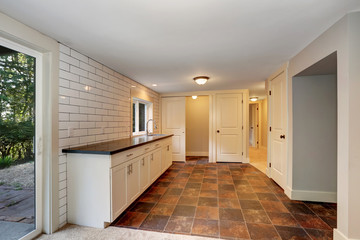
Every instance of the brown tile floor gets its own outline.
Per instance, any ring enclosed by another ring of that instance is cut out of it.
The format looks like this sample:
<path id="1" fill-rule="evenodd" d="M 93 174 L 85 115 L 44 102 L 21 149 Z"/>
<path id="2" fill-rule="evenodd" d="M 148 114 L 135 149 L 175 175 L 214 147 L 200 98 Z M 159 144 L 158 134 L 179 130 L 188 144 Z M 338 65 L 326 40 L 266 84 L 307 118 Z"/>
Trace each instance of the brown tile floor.
<path id="1" fill-rule="evenodd" d="M 112 226 L 125 227 L 162 232 L 197 235 L 217 238 L 238 239 L 332 239 L 332 229 L 336 227 L 336 204 L 292 201 L 284 194 L 283 190 L 264 174 L 249 164 L 221 163 L 208 163 L 206 158 L 196 158 L 192 157 L 185 163 L 175 163 L 133 204 L 114 222 Z"/>

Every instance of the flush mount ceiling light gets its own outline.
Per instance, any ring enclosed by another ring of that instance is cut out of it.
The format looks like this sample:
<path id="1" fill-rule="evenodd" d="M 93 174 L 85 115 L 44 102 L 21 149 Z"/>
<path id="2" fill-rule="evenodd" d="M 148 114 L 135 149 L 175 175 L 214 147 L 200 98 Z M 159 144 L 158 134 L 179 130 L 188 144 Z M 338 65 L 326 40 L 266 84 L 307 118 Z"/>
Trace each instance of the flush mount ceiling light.
<path id="1" fill-rule="evenodd" d="M 156 84 L 152 84 L 152 86 L 156 87 L 158 85 Z"/>
<path id="2" fill-rule="evenodd" d="M 254 102 L 258 100 L 258 97 L 252 97 L 251 96 L 250 101 L 252 101 Z"/>
<path id="3" fill-rule="evenodd" d="M 209 79 L 209 77 L 205 76 L 199 76 L 192 79 L 199 85 L 204 85 Z"/>
<path id="4" fill-rule="evenodd" d="M 193 100 L 197 99 L 197 97 L 195 94 L 193 97 L 192 95 L 192 99 L 195 99 Z"/>

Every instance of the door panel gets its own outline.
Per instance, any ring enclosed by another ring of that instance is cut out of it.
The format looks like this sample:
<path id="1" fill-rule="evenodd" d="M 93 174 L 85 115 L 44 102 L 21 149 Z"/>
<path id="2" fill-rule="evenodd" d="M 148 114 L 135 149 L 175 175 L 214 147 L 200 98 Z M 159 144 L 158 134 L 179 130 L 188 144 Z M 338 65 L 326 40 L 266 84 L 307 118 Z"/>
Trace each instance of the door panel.
<path id="1" fill-rule="evenodd" d="M 270 136 L 270 140 L 271 148 L 270 146 L 271 168 L 271 176 L 283 189 L 285 184 L 286 158 L 286 143 L 285 139 L 286 125 L 286 76 L 285 72 L 283 72 L 270 81 L 271 94 L 269 98 L 270 102 L 270 123 L 271 129 Z"/>
<path id="2" fill-rule="evenodd" d="M 161 174 L 161 149 L 158 150 L 154 152 L 150 155 L 150 182 L 154 182 Z"/>
<path id="3" fill-rule="evenodd" d="M 137 158 L 127 165 L 127 200 L 128 202 L 132 202 L 137 198 L 140 193 L 140 174 L 139 176 L 140 170 L 140 158 Z"/>
<path id="4" fill-rule="evenodd" d="M 185 161 L 185 97 L 172 97 L 170 98 L 162 98 L 162 134 L 173 134 L 173 161 Z"/>
<path id="5" fill-rule="evenodd" d="M 150 159 L 149 155 L 142 157 L 140 163 L 140 188 L 141 192 L 144 192 L 147 188 L 149 185 L 150 178 L 149 177 L 149 163 Z"/>
<path id="6" fill-rule="evenodd" d="M 121 164 L 111 169 L 111 220 L 115 220 L 125 208 L 127 205 L 126 189 L 127 181 L 127 174 L 126 170 L 127 168 L 125 164 Z"/>
<path id="7" fill-rule="evenodd" d="M 172 138 L 173 154 L 181 154 L 181 137 L 179 136 L 173 136 Z"/>
<path id="8" fill-rule="evenodd" d="M 242 102 L 243 98 L 242 94 L 217 94 L 216 97 L 216 107 L 217 145 L 217 162 L 242 162 L 243 146 L 243 131 L 242 127 L 243 123 L 242 116 L 243 118 L 243 106 Z"/>

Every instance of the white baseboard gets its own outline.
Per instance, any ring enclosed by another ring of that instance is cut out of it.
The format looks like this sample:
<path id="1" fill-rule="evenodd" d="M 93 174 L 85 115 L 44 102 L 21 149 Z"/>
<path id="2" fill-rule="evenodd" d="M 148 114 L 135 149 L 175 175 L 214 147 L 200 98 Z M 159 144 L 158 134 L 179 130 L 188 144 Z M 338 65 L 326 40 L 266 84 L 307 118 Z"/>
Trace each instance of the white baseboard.
<path id="1" fill-rule="evenodd" d="M 336 228 L 336 229 L 333 230 L 333 239 L 336 240 L 355 240 L 357 239 L 351 238 L 349 238 L 347 237 Z"/>
<path id="2" fill-rule="evenodd" d="M 186 152 L 186 156 L 209 156 L 209 152 Z"/>
<path id="3" fill-rule="evenodd" d="M 268 166 L 266 169 L 266 174 L 270 179 L 271 175 L 270 169 Z"/>
<path id="4" fill-rule="evenodd" d="M 288 188 L 285 188 L 285 193 L 289 198 L 293 200 L 308 201 L 328 202 L 332 203 L 336 203 L 337 201 L 337 193 L 335 192 L 310 191 L 298 190 L 296 190 Z"/>
<path id="5" fill-rule="evenodd" d="M 243 163 L 250 163 L 250 158 L 248 157 L 246 158 L 245 159 Z"/>

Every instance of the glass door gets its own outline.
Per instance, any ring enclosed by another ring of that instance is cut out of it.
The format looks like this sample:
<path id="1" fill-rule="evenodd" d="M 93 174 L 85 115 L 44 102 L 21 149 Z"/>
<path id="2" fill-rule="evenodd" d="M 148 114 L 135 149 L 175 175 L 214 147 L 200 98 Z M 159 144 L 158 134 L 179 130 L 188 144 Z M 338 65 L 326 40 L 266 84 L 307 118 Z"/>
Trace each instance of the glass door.
<path id="1" fill-rule="evenodd" d="M 41 178 L 41 128 L 39 128 L 41 121 L 41 86 L 37 79 L 41 63 L 41 55 L 33 51 L 3 39 L 0 39 L 0 225 L 1 239 L 26 239 L 31 238 L 40 233 L 42 221 L 41 220 L 41 201 L 42 197 Z"/>

